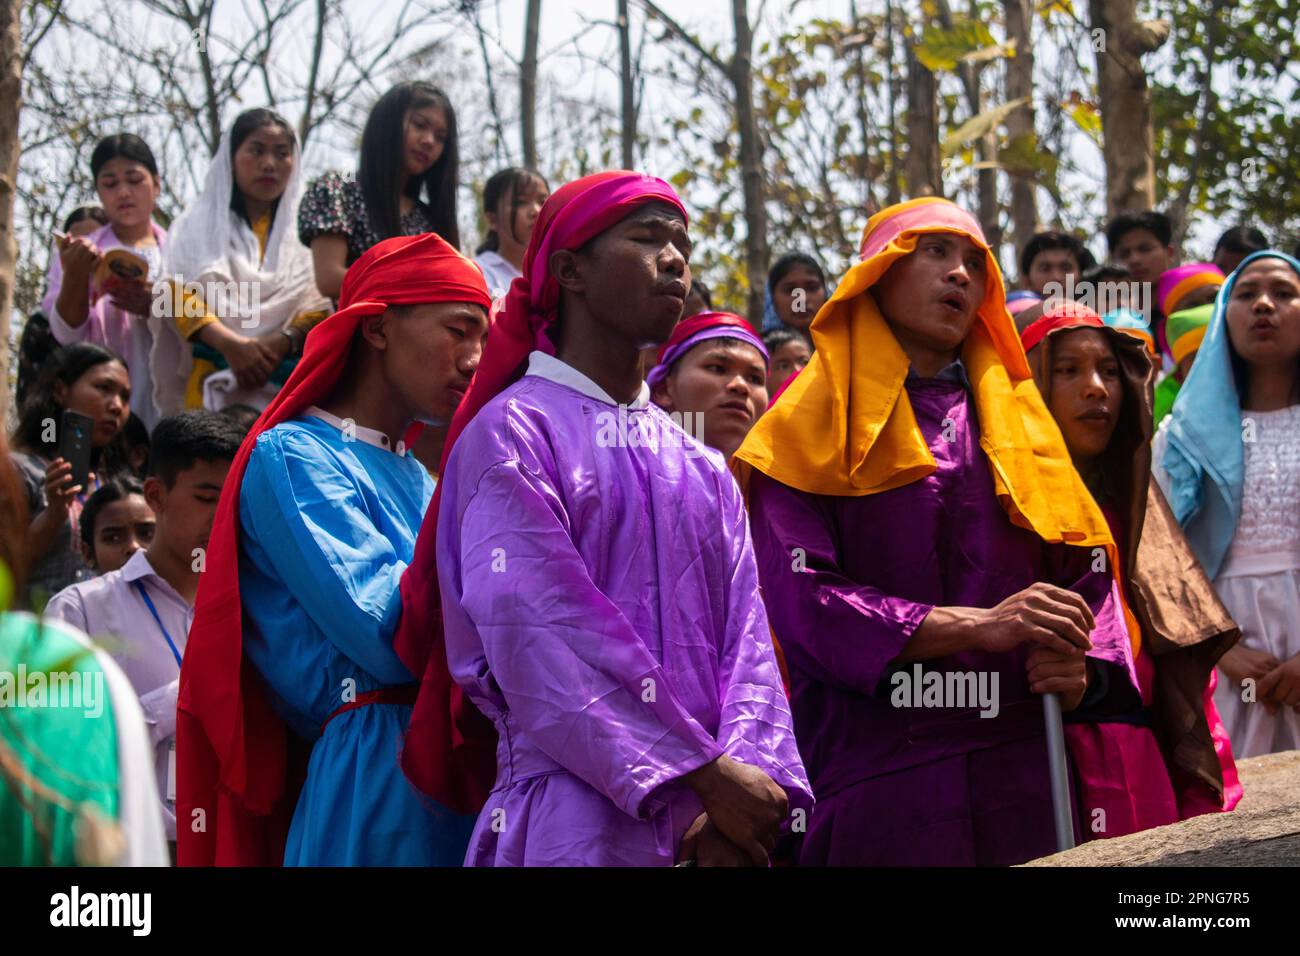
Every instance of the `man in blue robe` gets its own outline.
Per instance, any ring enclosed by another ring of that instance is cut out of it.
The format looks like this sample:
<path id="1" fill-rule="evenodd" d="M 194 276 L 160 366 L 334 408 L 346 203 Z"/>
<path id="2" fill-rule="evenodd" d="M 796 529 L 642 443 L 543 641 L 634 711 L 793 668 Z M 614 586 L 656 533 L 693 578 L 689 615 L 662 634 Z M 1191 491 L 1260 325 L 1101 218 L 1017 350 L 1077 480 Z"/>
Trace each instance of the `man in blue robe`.
<path id="1" fill-rule="evenodd" d="M 309 368 L 286 385 L 286 398 L 269 408 L 233 466 L 238 506 L 219 511 L 216 523 L 237 522 L 237 589 L 228 587 L 230 536 L 213 535 L 216 584 L 200 596 L 194 634 L 204 662 L 182 677 L 181 709 L 197 717 L 223 777 L 214 787 L 211 768 L 181 769 L 181 804 L 214 812 L 223 831 L 187 854 L 182 836 L 182 862 L 257 862 L 250 833 L 280 815 L 291 815 L 282 855 L 285 865 L 460 865 L 474 821 L 421 796 L 401 772 L 399 756 L 418 681 L 393 650 L 393 632 L 402 610 L 399 583 L 413 555 L 415 540 L 434 485 L 407 447 L 413 423 L 449 421 L 477 366 L 487 328 L 488 293 L 480 271 L 435 234 L 382 242 L 353 266 L 344 288 L 344 309 L 313 330 L 303 362 Z M 263 694 L 289 733 L 312 748 L 296 804 L 290 784 L 277 794 L 274 779 L 294 777 L 263 745 L 269 721 L 256 698 Z M 220 671 L 233 640 L 262 683 Z M 230 604 L 242 609 L 242 637 L 229 635 Z M 231 697 L 242 707 L 242 721 L 230 720 Z M 265 809 L 269 791 L 284 814 Z M 221 802 L 235 789 L 235 812 Z M 232 726 L 233 744 L 221 732 Z"/>

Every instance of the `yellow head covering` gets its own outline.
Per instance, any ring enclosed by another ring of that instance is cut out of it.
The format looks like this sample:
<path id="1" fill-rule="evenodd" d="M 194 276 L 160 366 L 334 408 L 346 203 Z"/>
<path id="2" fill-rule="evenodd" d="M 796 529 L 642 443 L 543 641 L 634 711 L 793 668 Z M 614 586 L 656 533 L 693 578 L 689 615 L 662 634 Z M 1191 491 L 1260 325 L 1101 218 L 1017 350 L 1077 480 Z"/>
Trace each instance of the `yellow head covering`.
<path id="1" fill-rule="evenodd" d="M 930 474 L 936 466 L 903 387 L 910 363 L 868 291 L 894 262 L 913 251 L 921 234 L 939 232 L 964 235 L 984 250 L 987 258 L 985 297 L 961 353 L 972 386 L 981 432 L 980 443 L 989 460 L 999 501 L 1014 524 L 1036 532 L 1044 541 L 1106 547 L 1114 568 L 1117 556 L 1106 520 L 1075 470 L 1059 430 L 1034 383 L 1012 319 L 1006 308 L 1002 275 L 976 221 L 950 201 L 928 197 L 891 206 L 872 217 L 864 230 L 860 262 L 851 267 L 810 325 L 816 351 L 810 362 L 753 428 L 733 458 L 737 476 L 746 488 L 750 467 L 807 494 L 868 495 L 901 486 Z"/>

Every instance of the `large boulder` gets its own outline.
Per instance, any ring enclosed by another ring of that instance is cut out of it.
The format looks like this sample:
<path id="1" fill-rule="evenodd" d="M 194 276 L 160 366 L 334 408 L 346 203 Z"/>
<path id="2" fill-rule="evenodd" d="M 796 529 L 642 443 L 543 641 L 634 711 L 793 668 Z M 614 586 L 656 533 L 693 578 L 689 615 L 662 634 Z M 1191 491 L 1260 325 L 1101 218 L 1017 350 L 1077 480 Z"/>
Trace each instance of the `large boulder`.
<path id="1" fill-rule="evenodd" d="M 1067 851 L 1028 862 L 1025 866 L 1269 866 L 1300 865 L 1300 751 L 1289 751 L 1236 762 L 1245 794 L 1233 812 L 1202 815 L 1179 823 L 1116 838 L 1093 841 Z"/>

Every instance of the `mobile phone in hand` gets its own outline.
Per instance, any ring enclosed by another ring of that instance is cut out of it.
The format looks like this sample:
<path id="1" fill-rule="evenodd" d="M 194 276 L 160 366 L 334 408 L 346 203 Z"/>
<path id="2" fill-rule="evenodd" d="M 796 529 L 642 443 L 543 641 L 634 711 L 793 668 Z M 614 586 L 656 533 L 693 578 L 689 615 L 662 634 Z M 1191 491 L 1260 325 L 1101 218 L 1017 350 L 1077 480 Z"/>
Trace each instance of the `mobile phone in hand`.
<path id="1" fill-rule="evenodd" d="M 84 492 L 88 488 L 94 422 L 90 417 L 67 409 L 62 412 L 61 428 L 59 434 L 58 455 L 72 465 L 71 483 L 80 486 Z"/>

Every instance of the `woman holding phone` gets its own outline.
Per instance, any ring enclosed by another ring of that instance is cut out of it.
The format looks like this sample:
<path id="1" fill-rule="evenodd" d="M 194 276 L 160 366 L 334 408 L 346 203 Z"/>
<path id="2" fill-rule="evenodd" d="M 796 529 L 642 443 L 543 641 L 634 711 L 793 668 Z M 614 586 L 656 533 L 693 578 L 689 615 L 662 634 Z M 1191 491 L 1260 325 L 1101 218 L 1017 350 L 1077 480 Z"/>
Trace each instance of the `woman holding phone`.
<path id="1" fill-rule="evenodd" d="M 118 355 L 99 345 L 82 343 L 58 350 L 51 357 L 23 407 L 12 440 L 12 459 L 26 492 L 28 513 L 32 516 L 27 535 L 28 577 L 28 600 L 19 604 L 42 602 L 87 573 L 77 528 L 80 512 L 86 497 L 97 488 L 100 480 L 125 469 L 126 455 L 122 434 L 129 414 L 132 390 L 125 363 Z M 76 412 L 90 420 L 90 471 L 86 487 L 72 480 L 73 464 L 61 455 L 64 412 Z"/>

